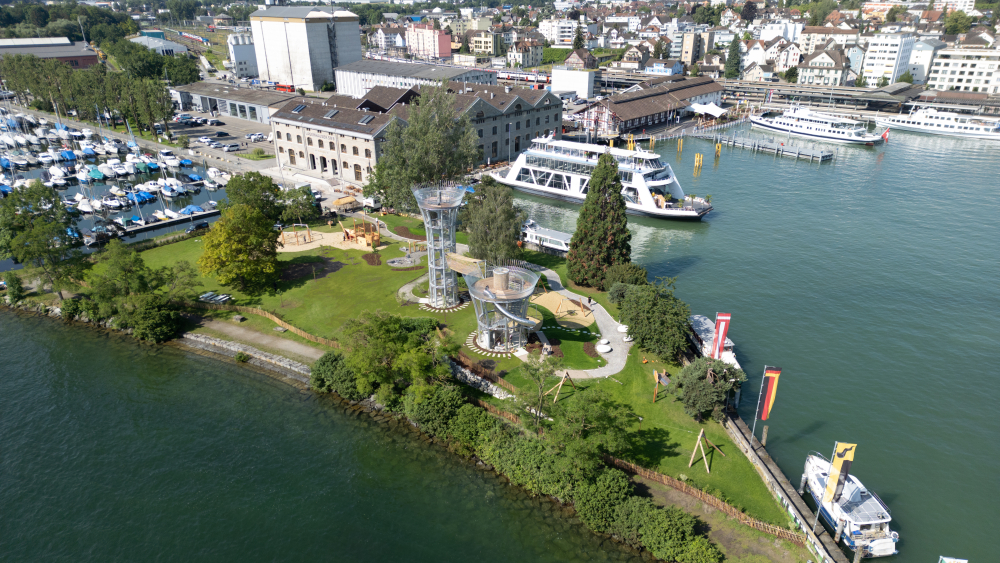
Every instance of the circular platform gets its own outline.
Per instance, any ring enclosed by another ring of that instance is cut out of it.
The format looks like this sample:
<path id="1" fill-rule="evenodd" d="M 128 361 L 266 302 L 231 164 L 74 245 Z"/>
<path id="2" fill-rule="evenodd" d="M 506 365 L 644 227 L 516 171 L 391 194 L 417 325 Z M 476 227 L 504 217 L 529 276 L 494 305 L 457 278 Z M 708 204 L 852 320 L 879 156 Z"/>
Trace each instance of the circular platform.
<path id="1" fill-rule="evenodd" d="M 604 345 L 609 345 L 610 343 L 611 342 L 607 339 L 603 339 L 599 341 L 599 344 Z"/>
<path id="2" fill-rule="evenodd" d="M 387 263 L 390 267 L 399 268 L 411 267 L 419 263 L 419 262 L 411 258 L 403 257 L 388 259 Z"/>

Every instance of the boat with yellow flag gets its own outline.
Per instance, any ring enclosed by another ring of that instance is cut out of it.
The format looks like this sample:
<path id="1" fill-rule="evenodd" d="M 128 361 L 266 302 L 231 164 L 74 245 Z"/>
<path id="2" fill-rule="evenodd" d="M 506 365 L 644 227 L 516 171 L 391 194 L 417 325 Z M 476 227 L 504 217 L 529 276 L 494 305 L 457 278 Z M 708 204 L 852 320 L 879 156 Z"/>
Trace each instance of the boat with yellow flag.
<path id="1" fill-rule="evenodd" d="M 883 557 L 897 554 L 896 545 L 900 535 L 890 529 L 891 516 L 888 507 L 875 493 L 869 490 L 853 475 L 848 473 L 858 445 L 838 442 L 835 447 L 832 462 L 820 454 L 813 452 L 807 457 L 804 476 L 810 493 L 819 507 L 821 516 L 836 531 L 834 537 L 856 552 L 860 549 L 862 557 Z"/>

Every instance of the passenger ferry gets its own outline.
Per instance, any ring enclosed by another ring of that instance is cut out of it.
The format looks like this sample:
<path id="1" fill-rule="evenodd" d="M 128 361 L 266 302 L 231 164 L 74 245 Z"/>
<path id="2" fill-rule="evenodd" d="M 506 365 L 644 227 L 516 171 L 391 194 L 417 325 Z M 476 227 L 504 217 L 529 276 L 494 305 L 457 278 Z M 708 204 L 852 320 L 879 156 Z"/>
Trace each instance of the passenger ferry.
<path id="1" fill-rule="evenodd" d="M 1000 117 L 987 117 L 943 111 L 925 107 L 911 110 L 908 114 L 888 115 L 877 115 L 875 120 L 878 125 L 906 131 L 911 131 L 942 135 L 1000 140 Z"/>
<path id="2" fill-rule="evenodd" d="M 533 220 L 529 219 L 522 226 L 522 241 L 528 243 L 553 250 L 559 253 L 564 254 L 569 251 L 572 234 L 566 233 L 542 227 Z"/>
<path id="3" fill-rule="evenodd" d="M 891 520 L 890 511 L 882 500 L 873 492 L 868 490 L 854 475 L 848 474 L 840 499 L 835 502 L 820 503 L 827 485 L 831 464 L 825 457 L 817 453 L 808 454 L 805 466 L 805 475 L 809 491 L 820 508 L 821 515 L 828 524 L 837 531 L 838 536 L 835 541 L 843 541 L 847 547 L 854 551 L 860 550 L 863 557 L 883 557 L 897 554 L 896 545 L 900 535 L 890 529 L 889 524 Z"/>
<path id="4" fill-rule="evenodd" d="M 888 130 L 879 135 L 869 133 L 864 123 L 814 111 L 805 107 L 796 106 L 785 111 L 781 116 L 773 117 L 751 116 L 750 120 L 753 126 L 765 129 L 820 141 L 848 144 L 857 144 L 871 146 L 884 142 L 888 135 Z"/>
<path id="5" fill-rule="evenodd" d="M 550 137 L 535 139 L 531 147 L 521 154 L 507 172 L 494 175 L 498 181 L 515 189 L 537 195 L 582 204 L 586 197 L 591 174 L 602 154 L 607 151 L 618 161 L 627 213 L 665 219 L 699 221 L 713 208 L 704 198 L 685 196 L 669 164 L 663 163 L 656 153 L 642 149 L 628 150 L 600 145 L 557 140 Z"/>

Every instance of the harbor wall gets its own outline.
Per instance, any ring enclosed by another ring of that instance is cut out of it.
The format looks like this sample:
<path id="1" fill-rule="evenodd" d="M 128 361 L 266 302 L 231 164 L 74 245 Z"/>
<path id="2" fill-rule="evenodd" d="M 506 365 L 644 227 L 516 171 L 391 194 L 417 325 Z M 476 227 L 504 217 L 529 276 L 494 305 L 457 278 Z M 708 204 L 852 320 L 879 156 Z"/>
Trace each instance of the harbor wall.
<path id="1" fill-rule="evenodd" d="M 751 431 L 738 415 L 730 415 L 724 420 L 723 425 L 733 442 L 737 445 L 754 467 L 772 494 L 802 531 L 807 539 L 806 546 L 825 563 L 849 563 L 848 559 L 830 535 L 821 526 L 819 534 L 813 533 L 812 526 L 815 516 L 781 470 L 756 438 L 751 438 Z"/>

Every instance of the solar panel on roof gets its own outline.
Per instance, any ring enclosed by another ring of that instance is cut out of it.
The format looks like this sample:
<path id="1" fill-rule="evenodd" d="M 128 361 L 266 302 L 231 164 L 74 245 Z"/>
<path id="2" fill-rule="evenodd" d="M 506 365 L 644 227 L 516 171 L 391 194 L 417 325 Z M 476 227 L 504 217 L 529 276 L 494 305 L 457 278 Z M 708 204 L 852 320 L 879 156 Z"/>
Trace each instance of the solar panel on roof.
<path id="1" fill-rule="evenodd" d="M 334 117 L 338 112 L 339 114 L 339 110 L 332 110 L 327 112 L 324 116 L 324 118 L 328 119 Z"/>
<path id="2" fill-rule="evenodd" d="M 297 105 L 292 111 L 292 113 L 299 113 L 306 108 L 306 105 Z"/>

